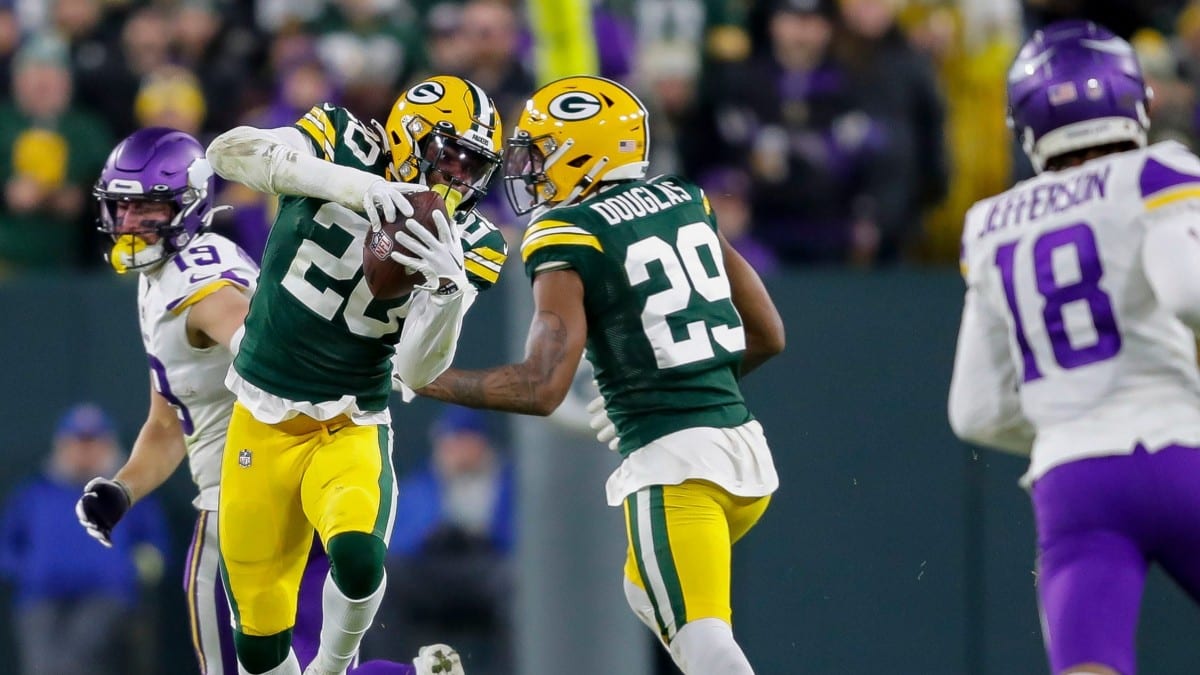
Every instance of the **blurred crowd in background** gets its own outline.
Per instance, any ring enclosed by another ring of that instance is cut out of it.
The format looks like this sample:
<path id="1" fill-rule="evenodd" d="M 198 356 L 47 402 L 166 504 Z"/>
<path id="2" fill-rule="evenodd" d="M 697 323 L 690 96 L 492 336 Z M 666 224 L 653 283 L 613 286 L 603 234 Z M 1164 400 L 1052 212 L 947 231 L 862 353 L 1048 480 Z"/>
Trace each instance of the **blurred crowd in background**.
<path id="1" fill-rule="evenodd" d="M 139 675 L 194 672 L 190 659 L 181 662 L 182 652 L 164 646 L 167 632 L 184 629 L 184 611 L 165 613 L 164 594 L 184 595 L 177 582 L 190 555 L 181 550 L 188 533 L 170 531 L 165 505 L 156 493 L 139 501 L 113 533 L 111 549 L 94 542 L 77 521 L 74 506 L 87 482 L 95 476 L 111 476 L 127 457 L 116 423 L 106 411 L 92 402 L 81 402 L 64 411 L 50 436 L 44 463 L 0 499 L 0 597 L 12 604 L 0 610 L 10 614 L 16 656 L 3 672 L 15 675 L 77 675 L 83 663 L 91 675 Z M 431 421 L 425 457 L 399 479 L 398 514 L 388 550 L 389 585 L 375 625 L 363 644 L 364 660 L 382 658 L 407 663 L 424 643 L 450 642 L 469 660 L 471 675 L 509 675 L 513 672 L 512 633 L 514 602 L 512 558 L 516 523 L 515 473 L 509 451 L 496 443 L 485 412 L 443 405 Z"/>
<path id="2" fill-rule="evenodd" d="M 1092 17 L 1133 42 L 1154 91 L 1152 140 L 1175 139 L 1191 146 L 1200 129 L 1200 0 L 594 0 L 182 0 L 0 0 L 0 280 L 24 274 L 103 272 L 105 243 L 96 230 L 91 188 L 108 152 L 119 139 L 141 126 L 171 126 L 206 140 L 238 124 L 288 126 L 319 101 L 344 105 L 359 117 L 384 120 L 396 95 L 426 75 L 451 72 L 484 86 L 510 123 L 531 91 L 556 73 L 544 14 L 581 8 L 597 73 L 620 80 L 640 95 L 650 111 L 652 173 L 679 173 L 704 187 L 726 235 L 764 276 L 804 265 L 952 265 L 957 261 L 962 218 L 970 204 L 1032 174 L 1005 126 L 1005 73 L 1020 42 L 1039 25 L 1062 17 Z M 379 621 L 404 628 L 368 637 L 363 653 L 404 660 L 423 642 L 450 641 L 462 651 L 486 655 L 471 666 L 476 675 L 509 672 L 513 531 L 513 477 L 508 453 L 493 444 L 483 419 L 471 411 L 446 408 L 431 429 L 429 463 L 404 478 L 389 565 L 396 583 Z M 160 583 L 165 547 L 154 500 L 138 505 L 146 525 L 111 551 L 92 544 L 74 521 L 72 506 L 85 479 L 114 464 L 119 452 L 110 422 L 88 406 L 68 412 L 53 435 L 47 468 L 27 483 L 0 513 L 0 578 L 12 583 L 19 636 L 27 672 L 54 673 L 59 645 L 98 646 L 124 620 L 97 622 L 95 615 L 123 617 L 136 605 L 137 588 Z M 219 185 L 219 203 L 234 205 L 213 226 L 260 257 L 275 204 L 239 185 Z M 482 207 L 516 245 L 523 225 L 495 188 Z M 96 603 L 81 602 L 73 580 L 93 580 Z M 82 554 L 55 557 L 65 536 Z M 124 661 L 113 672 L 144 672 Z M 461 589 L 453 598 L 430 589 Z M 51 644 L 37 637 L 69 635 Z"/>
<path id="3" fill-rule="evenodd" d="M 1155 138 L 1191 139 L 1200 124 L 1200 2 L 1184 0 L 752 0 L 593 0 L 578 0 L 599 73 L 620 80 L 638 92 L 651 110 L 653 172 L 680 173 L 707 188 L 727 235 L 763 273 L 809 264 L 875 266 L 903 262 L 951 264 L 956 260 L 962 215 L 971 202 L 999 191 L 1030 172 L 1011 141 L 1004 120 L 1004 74 L 1021 39 L 1042 22 L 1064 16 L 1092 17 L 1134 41 L 1154 88 Z M 314 103 L 332 100 L 362 117 L 384 119 L 396 94 L 428 73 L 458 73 L 484 86 L 511 122 L 531 89 L 551 75 L 537 12 L 557 14 L 573 3 L 500 0 L 0 0 L 0 160 L 0 277 L 35 270 L 93 268 L 104 264 L 88 191 L 114 141 L 142 126 L 167 124 L 206 139 L 237 124 L 289 125 Z M 215 225 L 257 256 L 264 244 L 274 204 L 238 186 L 222 187 L 220 200 L 237 207 Z M 485 208 L 516 239 L 522 225 L 494 189 Z"/>

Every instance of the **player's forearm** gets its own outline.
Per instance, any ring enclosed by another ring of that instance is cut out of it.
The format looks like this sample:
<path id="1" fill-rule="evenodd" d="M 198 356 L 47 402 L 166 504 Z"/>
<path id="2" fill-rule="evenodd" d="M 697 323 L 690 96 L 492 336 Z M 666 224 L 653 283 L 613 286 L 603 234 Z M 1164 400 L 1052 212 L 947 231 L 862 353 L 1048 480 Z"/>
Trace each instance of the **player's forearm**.
<path id="1" fill-rule="evenodd" d="M 960 376 L 952 381 L 948 410 L 950 425 L 956 436 L 965 441 L 1021 455 L 1029 455 L 1036 434 L 1035 428 L 1022 413 L 1015 395 L 1010 397 L 983 391 L 964 383 Z"/>
<path id="2" fill-rule="evenodd" d="M 418 291 L 405 323 L 401 337 L 397 345 L 393 371 L 395 376 L 411 388 L 420 389 L 431 382 L 446 370 L 453 361 L 464 317 L 473 302 L 476 292 L 474 288 L 467 285 L 457 294 L 448 298 L 440 298 L 424 291 Z"/>
<path id="3" fill-rule="evenodd" d="M 975 289 L 969 289 L 966 296 L 951 381 L 948 403 L 948 417 L 951 428 L 960 439 L 1020 454 L 1028 454 L 1035 435 L 1035 429 L 1023 413 L 1019 398 L 1017 374 L 1011 360 L 1005 338 L 1002 320 L 990 313 Z"/>
<path id="4" fill-rule="evenodd" d="M 722 238 L 722 245 L 726 268 L 730 281 L 733 303 L 742 319 L 746 340 L 746 347 L 739 372 L 744 376 L 783 351 L 785 344 L 785 330 L 782 320 L 761 279 L 745 259 Z"/>
<path id="5" fill-rule="evenodd" d="M 558 407 L 568 392 L 579 357 L 578 352 L 571 357 L 566 331 L 561 318 L 552 313 L 543 311 L 537 314 L 530 337 L 530 346 L 525 362 L 481 370 L 449 369 L 427 386 L 418 390 L 419 394 L 440 400 L 466 406 L 543 416 L 548 415 Z"/>
<path id="6" fill-rule="evenodd" d="M 1197 272 L 1200 267 L 1200 229 L 1194 225 L 1198 209 L 1177 207 L 1167 214 L 1160 214 L 1148 225 L 1142 248 L 1142 263 L 1149 283 L 1162 307 L 1177 317 L 1195 333 L 1200 336 L 1200 276 Z"/>
<path id="7" fill-rule="evenodd" d="M 739 370 L 740 376 L 745 376 L 781 352 L 782 350 L 769 345 L 769 341 L 765 340 L 757 341 L 747 332 L 747 346 L 742 358 Z"/>
<path id="8" fill-rule="evenodd" d="M 151 420 L 144 425 L 135 442 L 129 459 L 113 478 L 129 488 L 132 501 L 136 502 L 162 485 L 179 466 L 186 456 L 186 446 L 181 436 Z"/>
<path id="9" fill-rule="evenodd" d="M 524 364 L 512 364 L 485 370 L 469 370 L 448 369 L 432 383 L 418 390 L 421 395 L 439 400 L 464 406 L 533 415 L 548 415 L 555 407 L 538 390 L 543 379 L 528 371 Z"/>
<path id="10" fill-rule="evenodd" d="M 212 141 L 206 154 L 216 173 L 226 179 L 240 183 L 258 191 L 273 194 L 305 196 L 337 203 L 355 210 L 361 210 L 364 196 L 371 185 L 383 177 L 360 170 L 335 164 L 313 156 L 305 146 L 287 141 L 291 129 L 266 130 L 243 126 L 225 132 Z M 304 143 L 303 138 L 297 130 L 295 137 Z"/>

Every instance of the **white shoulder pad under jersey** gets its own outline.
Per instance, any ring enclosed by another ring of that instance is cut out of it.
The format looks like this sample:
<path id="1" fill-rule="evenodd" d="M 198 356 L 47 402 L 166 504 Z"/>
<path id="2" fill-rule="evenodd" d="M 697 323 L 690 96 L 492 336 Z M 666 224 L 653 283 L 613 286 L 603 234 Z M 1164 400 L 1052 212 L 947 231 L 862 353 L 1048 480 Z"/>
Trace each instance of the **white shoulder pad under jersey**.
<path id="1" fill-rule="evenodd" d="M 1005 336 L 1016 369 L 1022 413 L 1037 428 L 1029 478 L 1034 479 L 1053 466 L 1082 457 L 1129 452 L 1140 442 L 1152 450 L 1173 442 L 1200 444 L 1200 390 L 1194 334 L 1160 305 L 1144 273 L 1140 248 L 1157 211 L 1200 198 L 1200 160 L 1180 144 L 1170 142 L 1095 159 L 1068 170 L 1044 173 L 974 206 L 967 214 L 962 243 L 964 277 L 984 301 L 980 310 L 1001 315 L 1009 330 Z"/>
<path id="2" fill-rule="evenodd" d="M 215 291 L 229 286 L 251 295 L 257 283 L 258 267 L 235 243 L 215 233 L 204 233 L 194 239 L 183 249 L 154 271 L 142 275 L 139 287 L 139 319 L 142 336 L 155 388 L 177 411 L 185 435 L 190 470 L 200 492 L 195 501 L 197 508 L 214 511 L 217 506 L 221 456 L 227 427 L 235 398 L 223 383 L 232 360 L 231 352 L 219 345 L 202 349 L 191 346 L 187 338 L 186 323 L 189 308 Z"/>

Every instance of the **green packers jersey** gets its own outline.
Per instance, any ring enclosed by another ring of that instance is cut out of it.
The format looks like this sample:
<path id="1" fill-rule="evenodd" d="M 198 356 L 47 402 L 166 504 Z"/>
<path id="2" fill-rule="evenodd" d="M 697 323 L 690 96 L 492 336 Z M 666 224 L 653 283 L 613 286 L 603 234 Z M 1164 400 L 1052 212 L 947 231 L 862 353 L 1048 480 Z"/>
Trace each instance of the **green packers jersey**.
<path id="1" fill-rule="evenodd" d="M 553 209 L 535 218 L 525 233 L 521 252 L 528 275 L 566 268 L 574 270 L 583 280 L 588 328 L 587 357 L 593 365 L 608 412 L 617 429 L 623 456 L 669 433 L 692 427 L 734 427 L 752 420 L 736 380 L 746 341 L 741 320 L 733 304 L 714 216 L 701 190 L 673 176 L 617 185 L 574 206 Z"/>
<path id="2" fill-rule="evenodd" d="M 309 197 L 283 196 L 265 249 L 258 286 L 245 321 L 245 332 L 233 366 L 242 378 L 270 394 L 290 401 L 327 402 L 353 396 L 360 411 L 385 410 L 390 392 L 391 359 L 408 311 L 408 296 L 390 300 L 375 299 L 369 291 L 361 268 L 363 244 L 369 225 L 363 216 L 340 205 Z M 378 135 L 344 109 L 327 105 L 314 107 L 295 125 L 309 141 L 318 158 L 384 176 L 388 159 Z M 495 283 L 508 251 L 501 232 L 472 212 L 460 224 L 468 279 L 482 291 Z"/>

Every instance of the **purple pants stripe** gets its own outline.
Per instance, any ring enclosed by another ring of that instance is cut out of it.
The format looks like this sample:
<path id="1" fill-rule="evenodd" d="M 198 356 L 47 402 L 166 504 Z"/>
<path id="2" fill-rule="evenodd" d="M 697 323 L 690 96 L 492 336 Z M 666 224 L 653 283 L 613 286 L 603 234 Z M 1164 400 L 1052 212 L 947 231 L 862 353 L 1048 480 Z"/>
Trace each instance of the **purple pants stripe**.
<path id="1" fill-rule="evenodd" d="M 214 514 L 202 510 L 198 517 L 192 540 L 188 550 L 188 564 L 184 581 L 192 638 L 201 675 L 234 675 L 238 672 L 235 657 L 228 604 L 218 574 L 219 551 L 217 539 L 217 522 Z"/>
<path id="2" fill-rule="evenodd" d="M 1171 445 L 1152 453 L 1139 445 L 1132 454 L 1098 457 L 1075 461 L 1052 469 L 1033 485 L 1032 496 L 1038 534 L 1038 594 L 1047 653 L 1054 674 L 1083 663 L 1100 663 L 1127 675 L 1136 673 L 1135 644 L 1136 626 L 1148 565 L 1156 563 L 1200 604 L 1200 474 L 1200 449 Z"/>

